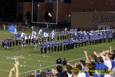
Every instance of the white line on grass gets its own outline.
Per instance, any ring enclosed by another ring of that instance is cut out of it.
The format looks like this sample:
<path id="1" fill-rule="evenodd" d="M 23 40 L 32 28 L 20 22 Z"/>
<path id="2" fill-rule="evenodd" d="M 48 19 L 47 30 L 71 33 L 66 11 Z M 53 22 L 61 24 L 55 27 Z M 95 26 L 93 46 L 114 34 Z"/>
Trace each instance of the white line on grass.
<path id="1" fill-rule="evenodd" d="M 0 71 L 5 72 L 9 72 L 9 70 L 0 69 Z"/>
<path id="2" fill-rule="evenodd" d="M 39 69 L 33 69 L 35 70 L 31 70 L 23 73 L 18 73 L 21 75 L 31 72 L 37 70 L 41 70 Z M 86 58 L 84 57 L 80 58 L 79 58 L 68 61 L 71 62 L 78 60 Z M 49 68 L 55 66 L 55 64 L 41 68 L 44 69 Z"/>
<path id="3" fill-rule="evenodd" d="M 33 69 L 35 70 L 31 70 L 23 73 L 18 73 L 21 75 L 31 72 L 37 70 L 41 70 L 39 69 Z M 42 68 L 42 70 L 48 68 L 50 68 L 56 65 L 57 64 L 52 64 L 54 65 L 47 66 Z M 80 58 L 79 58 L 68 61 L 71 62 L 78 60 L 86 58 L 84 57 Z M 5 72 L 9 72 L 9 70 L 0 69 L 0 71 Z"/>

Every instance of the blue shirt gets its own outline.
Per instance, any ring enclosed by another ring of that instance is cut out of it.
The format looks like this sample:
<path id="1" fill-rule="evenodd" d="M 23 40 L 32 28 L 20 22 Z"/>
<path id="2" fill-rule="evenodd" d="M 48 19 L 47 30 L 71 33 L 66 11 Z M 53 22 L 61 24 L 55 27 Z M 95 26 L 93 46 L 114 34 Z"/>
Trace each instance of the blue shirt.
<path id="1" fill-rule="evenodd" d="M 112 70 L 115 66 L 115 61 L 114 60 L 110 61 L 112 62 Z"/>
<path id="2" fill-rule="evenodd" d="M 85 73 L 86 77 L 90 77 L 88 73 L 86 71 Z"/>
<path id="3" fill-rule="evenodd" d="M 107 66 L 102 63 L 96 63 L 96 69 L 100 74 L 100 76 L 98 77 L 104 77 L 104 72 L 105 74 L 104 70 L 105 71 L 108 69 Z"/>
<path id="4" fill-rule="evenodd" d="M 40 77 L 40 73 L 38 73 L 37 72 L 36 77 Z"/>

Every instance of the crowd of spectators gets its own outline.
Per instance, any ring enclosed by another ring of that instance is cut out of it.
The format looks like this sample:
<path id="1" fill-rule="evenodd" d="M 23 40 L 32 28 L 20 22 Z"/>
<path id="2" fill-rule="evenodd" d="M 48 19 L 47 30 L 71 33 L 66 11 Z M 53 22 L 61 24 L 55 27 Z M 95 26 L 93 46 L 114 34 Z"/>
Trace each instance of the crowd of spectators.
<path id="1" fill-rule="evenodd" d="M 95 50 L 93 54 L 89 55 L 88 56 L 87 51 L 84 51 L 84 54 L 86 58 L 87 59 L 83 60 L 82 59 L 77 62 L 73 64 L 69 63 L 66 59 L 65 57 L 62 61 L 62 58 L 59 58 L 56 60 L 56 64 L 55 68 L 51 68 L 51 70 L 47 69 L 47 71 L 38 71 L 33 75 L 27 77 L 115 77 L 115 50 L 112 50 L 111 46 L 109 50 L 107 50 L 103 51 L 99 53 L 98 54 Z"/>

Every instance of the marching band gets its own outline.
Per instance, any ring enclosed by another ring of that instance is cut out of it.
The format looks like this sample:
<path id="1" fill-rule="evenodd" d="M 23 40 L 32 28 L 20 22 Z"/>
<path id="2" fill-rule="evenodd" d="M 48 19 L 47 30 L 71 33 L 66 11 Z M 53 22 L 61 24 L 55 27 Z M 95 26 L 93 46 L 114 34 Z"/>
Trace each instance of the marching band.
<path id="1" fill-rule="evenodd" d="M 50 32 L 43 31 L 41 28 L 38 33 L 36 31 L 32 31 L 31 35 L 28 35 L 23 32 L 20 34 L 16 34 L 15 37 L 15 41 L 13 41 L 6 39 L 2 41 L 2 44 L 3 48 L 9 48 L 15 45 L 22 45 L 20 46 L 24 47 L 28 45 L 32 45 L 33 47 L 37 47 L 37 45 L 40 49 L 40 52 L 43 53 L 50 53 L 52 52 L 66 50 L 71 49 L 84 46 L 88 45 L 92 45 L 108 41 L 109 42 L 111 42 L 113 37 L 113 34 L 112 29 L 100 30 L 83 31 L 78 31 L 77 29 L 73 29 L 67 30 L 67 28 L 64 28 L 66 29 L 60 32 L 55 32 L 57 31 L 53 30 Z"/>

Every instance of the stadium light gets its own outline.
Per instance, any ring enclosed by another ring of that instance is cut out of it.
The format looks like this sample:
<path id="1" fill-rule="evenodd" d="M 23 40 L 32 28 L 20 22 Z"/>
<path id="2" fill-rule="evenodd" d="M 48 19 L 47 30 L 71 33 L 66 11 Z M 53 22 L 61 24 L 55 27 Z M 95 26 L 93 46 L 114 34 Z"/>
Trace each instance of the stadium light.
<path id="1" fill-rule="evenodd" d="M 40 4 L 38 4 L 37 6 L 39 9 L 40 5 Z"/>
<path id="2" fill-rule="evenodd" d="M 49 11 L 48 16 L 51 17 L 52 17 L 52 15 Z"/>

